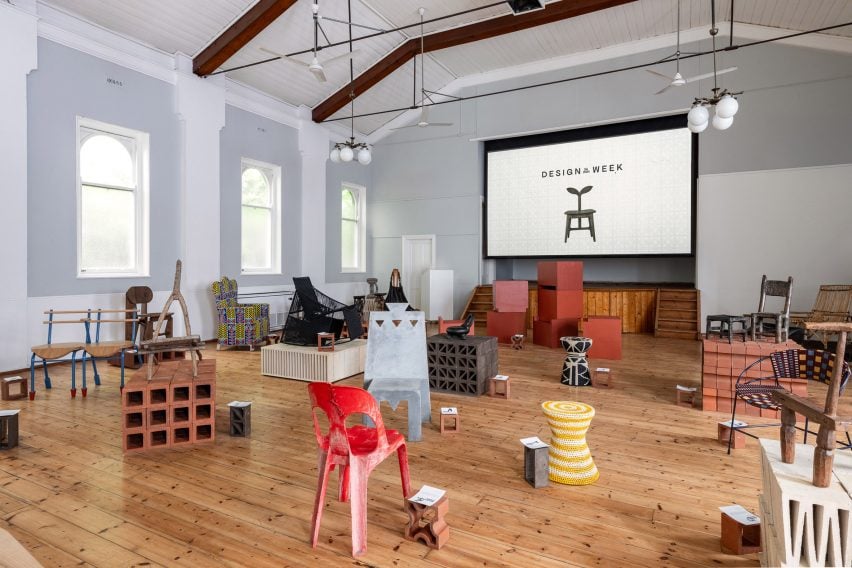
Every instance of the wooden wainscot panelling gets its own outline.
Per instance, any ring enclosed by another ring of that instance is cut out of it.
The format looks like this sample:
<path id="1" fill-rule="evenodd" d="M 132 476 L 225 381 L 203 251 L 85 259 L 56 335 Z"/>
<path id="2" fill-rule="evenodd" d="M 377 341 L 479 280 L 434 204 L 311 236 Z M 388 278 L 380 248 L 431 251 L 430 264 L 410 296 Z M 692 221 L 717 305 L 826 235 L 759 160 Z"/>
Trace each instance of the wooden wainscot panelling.
<path id="1" fill-rule="evenodd" d="M 656 297 L 656 288 L 586 288 L 584 292 L 584 317 L 593 316 L 615 316 L 622 318 L 622 333 L 652 333 L 654 329 Z"/>

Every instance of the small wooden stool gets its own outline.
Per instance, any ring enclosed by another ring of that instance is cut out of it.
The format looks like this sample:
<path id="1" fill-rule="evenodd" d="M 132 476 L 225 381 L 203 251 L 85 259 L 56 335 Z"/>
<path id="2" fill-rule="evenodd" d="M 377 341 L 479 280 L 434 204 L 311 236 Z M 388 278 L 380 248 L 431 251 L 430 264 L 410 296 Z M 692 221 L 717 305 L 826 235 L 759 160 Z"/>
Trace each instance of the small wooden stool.
<path id="1" fill-rule="evenodd" d="M 335 341 L 335 337 L 333 333 L 321 332 L 317 334 L 317 339 L 318 351 L 334 351 Z"/>
<path id="2" fill-rule="evenodd" d="M 717 435 L 719 443 L 725 446 L 729 443 L 731 427 L 730 426 L 730 421 L 726 421 L 724 422 L 719 422 Z M 740 449 L 745 447 L 746 439 L 745 434 L 735 429 L 731 447 L 734 449 Z M 739 421 L 735 421 L 736 426 L 747 426 L 747 423 Z"/>
<path id="3" fill-rule="evenodd" d="M 681 406 L 694 407 L 696 400 L 695 400 L 697 388 L 693 387 L 686 387 L 678 384 L 676 388 L 677 396 L 676 403 Z"/>
<path id="4" fill-rule="evenodd" d="M 612 374 L 610 368 L 596 368 L 592 374 L 592 383 L 593 387 L 598 388 L 610 388 L 611 384 Z"/>
<path id="5" fill-rule="evenodd" d="M 19 418 L 18 411 L 12 411 L 6 415 L 0 414 L 0 449 L 10 449 L 18 446 L 19 432 Z"/>
<path id="6" fill-rule="evenodd" d="M 522 334 L 513 334 L 511 338 L 512 349 L 521 350 L 524 348 L 524 342 L 525 336 Z"/>
<path id="7" fill-rule="evenodd" d="M 441 407 L 440 424 L 440 434 L 449 433 L 455 433 L 460 432 L 460 418 L 456 407 Z M 448 423 L 451 418 L 455 420 L 451 429 Z"/>
<path id="8" fill-rule="evenodd" d="M 233 403 L 229 403 L 230 419 L 229 432 L 230 436 L 241 437 L 251 436 L 251 404 L 234 404 L 238 401 L 234 401 Z"/>
<path id="9" fill-rule="evenodd" d="M 449 528 L 445 518 L 449 511 L 448 498 L 445 494 L 434 505 L 426 505 L 405 500 L 405 509 L 409 517 L 409 521 L 405 534 L 406 540 L 419 541 L 432 549 L 439 549 L 445 545 L 449 539 Z"/>
<path id="10" fill-rule="evenodd" d="M 27 399 L 29 390 L 27 380 L 23 377 L 19 376 L 5 377 L 0 384 L 0 400 L 6 401 L 10 401 L 22 399 Z M 19 393 L 14 393 L 10 392 L 10 389 L 13 385 L 17 385 Z"/>
<path id="11" fill-rule="evenodd" d="M 505 375 L 496 375 L 496 376 L 489 378 L 489 396 L 499 398 L 510 399 L 510 378 Z"/>
<path id="12" fill-rule="evenodd" d="M 723 510 L 721 513 L 721 552 L 737 555 L 749 554 L 762 551 L 760 527 L 760 519 L 737 504 L 727 509 L 738 509 L 732 512 L 745 520 L 740 520 L 731 516 Z"/>

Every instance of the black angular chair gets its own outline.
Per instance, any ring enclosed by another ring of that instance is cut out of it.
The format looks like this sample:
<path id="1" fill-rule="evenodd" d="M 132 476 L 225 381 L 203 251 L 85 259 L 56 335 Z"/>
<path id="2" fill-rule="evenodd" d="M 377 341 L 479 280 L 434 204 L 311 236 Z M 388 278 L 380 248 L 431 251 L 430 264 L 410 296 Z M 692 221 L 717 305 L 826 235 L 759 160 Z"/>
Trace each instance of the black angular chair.
<path id="1" fill-rule="evenodd" d="M 334 333 L 335 341 L 339 341 L 345 323 L 347 327 L 350 340 L 361 337 L 363 333 L 361 314 L 355 305 L 348 305 L 333 299 L 314 288 L 309 277 L 294 277 L 293 281 L 296 289 L 285 324 L 281 341 L 282 343 L 298 345 L 316 345 L 317 333 Z"/>
<path id="2" fill-rule="evenodd" d="M 470 313 L 461 325 L 457 326 L 451 326 L 446 329 L 447 336 L 451 338 L 464 340 L 469 333 L 471 328 L 474 323 L 474 314 Z"/>
<path id="3" fill-rule="evenodd" d="M 595 234 L 594 215 L 596 211 L 593 209 L 582 209 L 582 195 L 589 192 L 593 186 L 587 186 L 579 190 L 575 188 L 571 187 L 566 188 L 569 193 L 577 196 L 578 200 L 578 206 L 576 210 L 571 210 L 565 211 L 566 221 L 566 225 L 564 241 L 566 244 L 572 230 L 573 231 L 589 231 L 594 242 L 596 242 Z M 573 228 L 572 222 L 575 218 L 577 221 L 577 226 Z M 587 219 L 587 225 L 583 227 L 583 219 Z"/>
<path id="4" fill-rule="evenodd" d="M 779 410 L 780 406 L 772 397 L 773 391 L 787 391 L 780 383 L 778 379 L 797 379 L 818 381 L 827 385 L 831 382 L 836 362 L 836 355 L 828 351 L 811 349 L 791 349 L 775 352 L 760 358 L 749 365 L 740 373 L 735 386 L 728 451 L 730 455 L 735 430 L 754 438 L 758 437 L 744 430 L 748 428 L 765 427 L 778 427 L 781 423 L 751 425 L 734 427 L 738 400 L 760 409 Z M 769 360 L 772 367 L 772 373 L 766 376 L 749 378 L 749 371 L 755 368 L 760 369 L 760 363 L 765 360 Z M 843 362 L 842 377 L 840 387 L 840 393 L 844 390 L 852 373 L 847 363 Z M 804 432 L 804 443 L 807 443 L 808 423 L 806 419 L 804 428 L 797 428 Z M 841 444 L 841 448 L 849 448 L 852 444 L 852 440 L 847 432 L 847 444 Z"/>

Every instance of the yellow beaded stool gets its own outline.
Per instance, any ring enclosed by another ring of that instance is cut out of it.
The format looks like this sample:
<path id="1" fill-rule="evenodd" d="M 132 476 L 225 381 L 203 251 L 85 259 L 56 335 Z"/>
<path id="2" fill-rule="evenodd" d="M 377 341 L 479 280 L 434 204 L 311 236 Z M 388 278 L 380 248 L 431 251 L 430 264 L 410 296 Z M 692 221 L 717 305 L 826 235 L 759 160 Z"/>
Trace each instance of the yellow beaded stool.
<path id="1" fill-rule="evenodd" d="M 585 435 L 595 414 L 595 409 L 591 406 L 580 402 L 566 401 L 548 401 L 541 404 L 552 433 L 549 455 L 549 480 L 559 483 L 573 485 L 590 485 L 599 479 L 599 473 L 594 463 L 585 439 Z"/>

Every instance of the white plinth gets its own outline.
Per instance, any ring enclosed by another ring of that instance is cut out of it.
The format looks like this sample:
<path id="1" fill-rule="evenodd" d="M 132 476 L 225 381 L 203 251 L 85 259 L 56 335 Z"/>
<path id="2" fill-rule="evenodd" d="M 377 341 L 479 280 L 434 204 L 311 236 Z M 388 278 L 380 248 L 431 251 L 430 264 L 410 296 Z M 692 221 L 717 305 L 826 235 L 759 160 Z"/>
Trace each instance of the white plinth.
<path id="1" fill-rule="evenodd" d="M 315 346 L 298 346 L 279 343 L 261 348 L 262 375 L 312 382 L 326 382 L 331 383 L 364 372 L 367 340 L 357 339 L 336 345 L 334 351 L 318 351 Z"/>
<path id="2" fill-rule="evenodd" d="M 852 498 L 849 484 L 844 485 L 852 476 L 852 455 L 848 450 L 836 451 L 832 479 L 828 488 L 817 488 L 812 483 L 814 446 L 797 444 L 795 464 L 786 464 L 781 461 L 780 445 L 778 441 L 761 439 L 763 493 L 760 498 L 761 534 L 763 549 L 760 562 L 765 566 L 852 566 L 852 528 L 849 523 L 852 512 Z"/>

